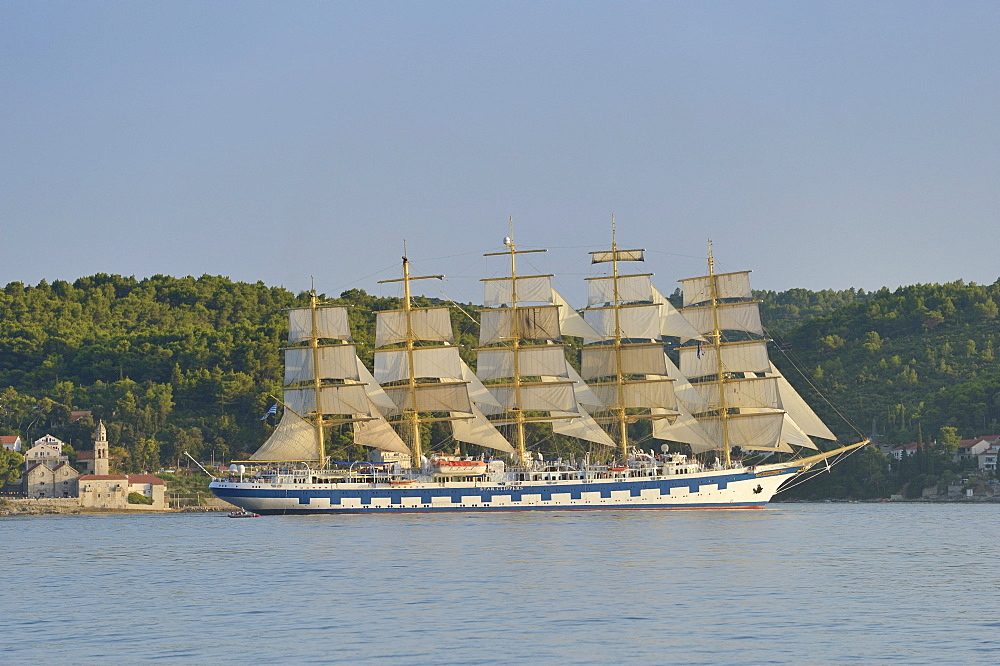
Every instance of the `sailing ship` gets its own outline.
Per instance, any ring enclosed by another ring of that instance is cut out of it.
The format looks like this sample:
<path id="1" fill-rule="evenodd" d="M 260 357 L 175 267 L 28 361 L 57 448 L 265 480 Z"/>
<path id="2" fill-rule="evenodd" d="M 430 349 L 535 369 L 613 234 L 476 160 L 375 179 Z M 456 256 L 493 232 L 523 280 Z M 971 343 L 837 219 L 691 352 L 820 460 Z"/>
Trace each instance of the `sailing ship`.
<path id="1" fill-rule="evenodd" d="M 552 286 L 552 275 L 518 273 L 518 256 L 543 251 L 518 249 L 510 236 L 504 239 L 504 251 L 485 254 L 504 257 L 510 271 L 485 279 L 476 373 L 460 358 L 448 306 L 413 307 L 410 282 L 444 276 L 411 276 L 405 255 L 401 279 L 402 309 L 377 312 L 374 374 L 359 360 L 344 307 L 322 303 L 313 291 L 308 307 L 290 309 L 281 419 L 272 434 L 244 465 L 234 463 L 228 476 L 211 480 L 214 495 L 245 510 L 261 514 L 439 512 L 628 509 L 762 509 L 779 490 L 822 470 L 866 441 L 799 458 L 793 452 L 817 448 L 810 438 L 836 439 L 769 360 L 757 302 L 752 299 L 748 272 L 716 273 L 710 243 L 707 275 L 682 280 L 683 304 L 679 311 L 652 285 L 651 274 L 625 271 L 624 267 L 644 260 L 644 250 L 619 250 L 612 225 L 612 248 L 591 253 L 592 264 L 610 266 L 610 274 L 588 279 L 588 305 L 581 316 Z M 371 449 L 366 460 L 337 464 L 327 455 L 324 432 L 332 426 L 352 428 L 355 443 Z M 544 457 L 542 439 L 572 437 L 589 449 L 583 457 Z M 432 451 L 424 432 L 436 423 L 448 426 L 455 444 L 453 451 Z M 563 335 L 582 339 L 580 373 L 568 361 Z M 678 339 L 679 368 L 670 358 L 665 342 Z M 489 455 L 461 455 L 461 443 L 474 444 Z M 640 448 L 649 438 L 664 441 L 658 450 Z M 787 461 L 767 463 L 770 455 L 791 454 Z M 676 450 L 686 444 L 692 455 Z"/>

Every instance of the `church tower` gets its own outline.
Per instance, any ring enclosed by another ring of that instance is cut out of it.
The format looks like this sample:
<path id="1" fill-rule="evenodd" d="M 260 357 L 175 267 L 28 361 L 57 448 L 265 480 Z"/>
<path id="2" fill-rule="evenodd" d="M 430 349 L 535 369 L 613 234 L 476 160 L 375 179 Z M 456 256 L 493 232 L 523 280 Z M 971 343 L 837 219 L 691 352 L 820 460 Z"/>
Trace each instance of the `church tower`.
<path id="1" fill-rule="evenodd" d="M 94 475 L 109 475 L 109 470 L 108 445 L 105 427 L 103 421 L 99 421 L 95 434 L 94 453 Z"/>

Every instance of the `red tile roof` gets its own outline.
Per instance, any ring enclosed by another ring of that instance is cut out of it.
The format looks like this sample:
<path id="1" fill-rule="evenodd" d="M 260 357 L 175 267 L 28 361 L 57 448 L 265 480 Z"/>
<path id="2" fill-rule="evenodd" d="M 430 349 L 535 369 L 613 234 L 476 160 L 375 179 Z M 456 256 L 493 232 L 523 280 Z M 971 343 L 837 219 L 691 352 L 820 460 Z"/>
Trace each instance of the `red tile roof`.
<path id="1" fill-rule="evenodd" d="M 157 476 L 149 474 L 133 474 L 128 476 L 129 483 L 139 483 L 157 485 L 165 485 L 165 482 Z"/>
<path id="2" fill-rule="evenodd" d="M 20 436 L 13 435 L 15 436 L 8 436 L 0 435 L 0 444 L 12 444 L 16 443 Z"/>
<path id="3" fill-rule="evenodd" d="M 95 455 L 93 451 L 84 451 L 77 453 L 77 460 L 90 460 L 94 459 L 94 455 Z"/>
<path id="4" fill-rule="evenodd" d="M 123 480 L 128 481 L 129 476 L 125 475 L 84 475 L 79 477 L 79 480 L 83 481 L 96 480 Z"/>
<path id="5" fill-rule="evenodd" d="M 994 443 L 1000 440 L 1000 436 L 996 435 L 988 435 L 986 436 L 981 436 L 969 439 L 962 439 L 958 444 L 958 448 L 963 449 L 971 448 L 978 443 L 983 442 L 990 444 Z"/>

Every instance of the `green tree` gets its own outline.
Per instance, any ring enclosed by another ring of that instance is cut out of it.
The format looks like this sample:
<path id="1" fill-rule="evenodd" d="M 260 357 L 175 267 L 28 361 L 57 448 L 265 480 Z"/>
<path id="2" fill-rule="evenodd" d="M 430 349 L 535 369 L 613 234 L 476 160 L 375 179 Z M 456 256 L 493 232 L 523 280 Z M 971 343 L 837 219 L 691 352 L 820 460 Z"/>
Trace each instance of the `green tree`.
<path id="1" fill-rule="evenodd" d="M 941 426 L 937 441 L 938 446 L 945 451 L 952 454 L 956 452 L 960 439 L 958 435 L 958 428 L 950 426 Z"/>
<path id="2" fill-rule="evenodd" d="M 0 447 L 0 487 L 8 483 L 12 483 L 20 477 L 24 463 L 24 457 L 19 453 Z"/>

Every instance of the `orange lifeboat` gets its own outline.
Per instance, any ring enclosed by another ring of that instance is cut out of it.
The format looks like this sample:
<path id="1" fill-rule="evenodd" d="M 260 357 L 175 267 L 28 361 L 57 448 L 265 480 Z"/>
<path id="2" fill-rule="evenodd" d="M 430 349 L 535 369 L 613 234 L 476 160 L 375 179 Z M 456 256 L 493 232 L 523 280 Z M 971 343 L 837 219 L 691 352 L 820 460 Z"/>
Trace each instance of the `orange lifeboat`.
<path id="1" fill-rule="evenodd" d="M 486 462 L 481 460 L 463 460 L 454 458 L 436 457 L 429 462 L 436 475 L 443 476 L 481 476 L 487 472 L 488 466 Z"/>

